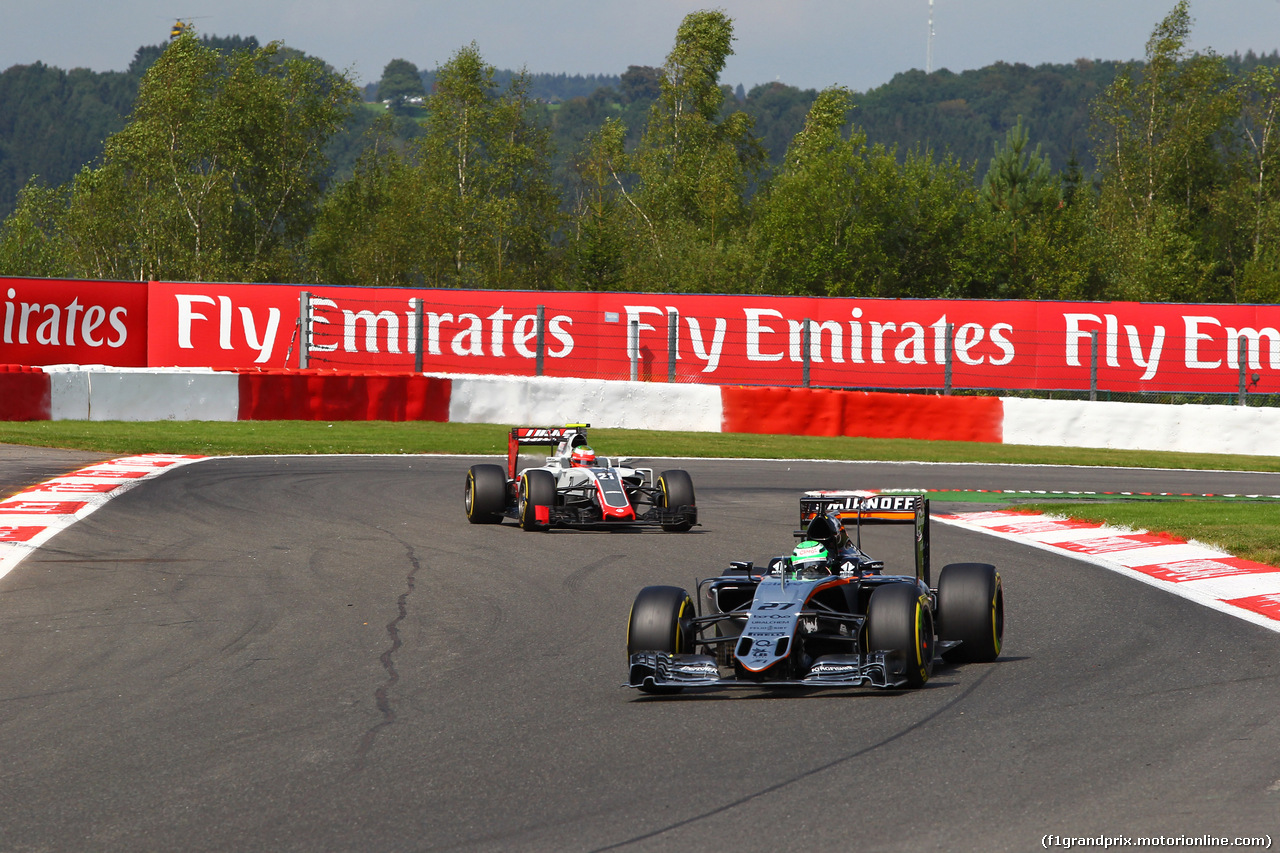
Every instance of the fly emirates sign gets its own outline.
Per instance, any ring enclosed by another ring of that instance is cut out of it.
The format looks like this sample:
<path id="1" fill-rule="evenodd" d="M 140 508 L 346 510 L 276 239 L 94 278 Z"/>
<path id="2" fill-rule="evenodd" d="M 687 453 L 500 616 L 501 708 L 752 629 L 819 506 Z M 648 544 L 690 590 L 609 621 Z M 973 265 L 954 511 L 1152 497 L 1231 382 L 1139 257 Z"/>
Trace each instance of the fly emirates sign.
<path id="1" fill-rule="evenodd" d="M 534 375 L 541 360 L 544 375 L 666 380 L 672 343 L 677 381 L 720 384 L 799 385 L 806 369 L 814 386 L 911 389 L 943 387 L 949 371 L 951 387 L 1087 389 L 1095 360 L 1098 387 L 1107 390 L 1175 390 L 1230 393 L 1238 388 L 1242 340 L 1246 378 L 1253 392 L 1280 391 L 1280 308 L 1270 306 L 880 299 L 391 289 L 319 287 L 311 291 L 309 316 L 299 323 L 301 286 L 164 283 L 141 285 L 95 283 L 94 295 L 42 294 L 37 282 L 17 288 L 1 307 L 4 361 L 35 364 L 65 361 L 68 328 L 81 345 L 92 306 L 89 340 L 102 343 L 84 363 L 113 363 L 99 355 L 127 332 L 131 343 L 142 333 L 124 320 L 145 317 L 146 363 L 152 366 L 208 366 L 218 368 L 297 368 L 305 335 L 311 367 L 353 371 L 412 371 L 421 340 L 423 369 L 429 372 Z M 102 289 L 148 287 L 145 309 L 114 312 Z"/>

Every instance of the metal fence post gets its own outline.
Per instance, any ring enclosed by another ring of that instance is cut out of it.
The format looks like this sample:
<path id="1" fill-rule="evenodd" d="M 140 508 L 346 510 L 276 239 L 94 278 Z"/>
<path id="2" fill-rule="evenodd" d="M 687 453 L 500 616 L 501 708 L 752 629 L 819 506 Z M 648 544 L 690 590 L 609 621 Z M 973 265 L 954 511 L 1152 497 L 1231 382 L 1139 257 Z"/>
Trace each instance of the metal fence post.
<path id="1" fill-rule="evenodd" d="M 536 371 L 535 375 L 540 377 L 544 375 L 545 335 L 545 306 L 539 304 L 536 308 Z"/>
<path id="2" fill-rule="evenodd" d="M 300 294 L 299 319 L 299 369 L 307 369 L 309 365 L 309 352 L 311 340 L 310 305 L 311 294 L 303 290 Z"/>
<path id="3" fill-rule="evenodd" d="M 1247 346 L 1245 337 L 1242 334 L 1238 339 L 1238 355 L 1239 367 L 1238 390 L 1238 406 L 1246 406 L 1247 384 L 1247 373 L 1246 352 Z"/>
<path id="4" fill-rule="evenodd" d="M 1097 401 L 1098 359 L 1098 332 L 1095 330 L 1090 332 L 1091 347 L 1090 364 L 1090 388 L 1089 401 Z"/>
<path id="5" fill-rule="evenodd" d="M 628 325 L 628 333 L 627 346 L 630 365 L 630 381 L 638 381 L 639 343 L 639 321 L 633 318 Z"/>
<path id="6" fill-rule="evenodd" d="M 413 338 L 415 342 L 414 373 L 422 373 L 424 364 L 423 345 L 423 301 L 420 297 L 413 300 Z"/>
<path id="7" fill-rule="evenodd" d="M 678 314 L 673 310 L 669 310 L 667 316 L 668 321 L 667 328 L 668 372 L 668 383 L 674 383 L 676 378 L 676 364 L 678 356 Z"/>
<path id="8" fill-rule="evenodd" d="M 807 316 L 803 321 L 801 338 L 802 358 L 802 386 L 808 389 L 811 385 L 811 376 L 810 372 L 811 368 L 811 333 L 810 320 Z"/>
<path id="9" fill-rule="evenodd" d="M 945 327 L 945 345 L 944 350 L 945 354 L 944 359 L 945 363 L 944 384 L 944 396 L 950 396 L 952 391 L 952 378 L 954 345 L 953 336 L 954 324 L 948 322 Z"/>

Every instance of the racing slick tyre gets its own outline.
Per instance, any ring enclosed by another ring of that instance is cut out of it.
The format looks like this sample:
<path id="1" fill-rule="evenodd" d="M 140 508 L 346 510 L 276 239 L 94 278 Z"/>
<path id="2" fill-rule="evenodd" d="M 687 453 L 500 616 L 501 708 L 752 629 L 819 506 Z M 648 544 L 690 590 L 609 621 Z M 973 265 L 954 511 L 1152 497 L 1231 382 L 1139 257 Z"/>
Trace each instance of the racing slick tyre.
<path id="1" fill-rule="evenodd" d="M 945 565 L 939 576 L 938 591 L 938 639 L 960 641 L 960 645 L 943 655 L 949 661 L 985 662 L 995 660 L 1001 651 L 1004 625 L 1004 608 L 1001 578 L 995 567 L 984 563 L 958 563 Z"/>
<path id="2" fill-rule="evenodd" d="M 482 464 L 469 467 L 465 483 L 464 504 L 468 521 L 473 524 L 496 524 L 502 522 L 506 506 L 507 482 L 506 473 L 500 465 Z"/>
<path id="3" fill-rule="evenodd" d="M 686 589 L 670 586 L 647 586 L 639 592 L 628 615 L 627 646 L 628 660 L 632 654 L 643 651 L 653 651 L 677 654 L 692 653 L 694 648 L 694 633 L 690 621 L 695 615 L 694 603 Z M 683 688 L 676 686 L 641 686 L 640 690 L 647 693 L 664 694 L 678 693 Z"/>
<path id="4" fill-rule="evenodd" d="M 555 505 L 556 490 L 555 477 L 547 470 L 533 469 L 525 472 L 521 478 L 519 490 L 519 521 L 521 528 L 527 531 L 546 530 L 549 525 L 545 522 L 539 520 L 537 510 L 542 507 L 551 508 Z"/>
<path id="5" fill-rule="evenodd" d="M 910 583 L 892 583 L 875 588 L 868 603 L 867 633 L 868 651 L 888 651 L 887 662 L 891 668 L 896 660 L 908 687 L 917 688 L 926 683 L 931 674 L 933 663 L 934 631 L 932 616 L 926 597 L 921 595 L 917 587 Z"/>
<path id="6" fill-rule="evenodd" d="M 689 515 L 684 521 L 662 525 L 663 530 L 669 532 L 686 532 L 692 528 L 697 520 L 695 493 L 690 475 L 685 470 L 669 470 L 661 473 L 658 483 L 662 497 L 662 508 L 667 509 L 676 509 L 683 506 L 690 507 Z"/>

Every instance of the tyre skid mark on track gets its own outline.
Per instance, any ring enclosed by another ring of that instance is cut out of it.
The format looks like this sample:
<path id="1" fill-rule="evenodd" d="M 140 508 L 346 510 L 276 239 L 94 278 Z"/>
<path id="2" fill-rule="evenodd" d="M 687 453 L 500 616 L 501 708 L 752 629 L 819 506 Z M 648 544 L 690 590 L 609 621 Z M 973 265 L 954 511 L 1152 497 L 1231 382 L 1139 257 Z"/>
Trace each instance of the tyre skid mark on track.
<path id="1" fill-rule="evenodd" d="M 101 462 L 32 486 L 0 501 L 0 578 L 5 575 L 56 534 L 91 514 L 109 501 L 140 484 L 181 466 L 208 458 L 199 455 L 141 454 Z"/>
<path id="2" fill-rule="evenodd" d="M 620 553 L 616 554 L 610 554 L 594 561 L 578 567 L 565 577 L 561 584 L 562 589 L 567 592 L 575 592 L 597 571 L 625 559 L 625 554 Z"/>
<path id="3" fill-rule="evenodd" d="M 399 674 L 394 662 L 394 655 L 403 645 L 398 626 L 407 618 L 409 597 L 415 589 L 416 575 L 421 565 L 412 546 L 402 542 L 406 550 L 411 569 L 406 578 L 406 588 L 397 599 L 397 616 L 385 627 L 392 644 L 380 655 L 379 661 L 387 674 L 386 680 L 374 690 L 375 705 L 382 716 L 381 720 L 365 733 L 357 749 L 355 770 L 362 770 L 379 733 L 396 722 L 396 714 L 390 699 L 390 691 L 399 683 Z"/>
<path id="4" fill-rule="evenodd" d="M 795 784 L 857 759 L 862 758 L 923 728 L 953 709 L 967 698 L 997 671 L 996 667 L 984 666 L 980 675 L 957 696 L 910 725 L 860 749 L 800 773 L 696 815 L 674 822 L 639 835 L 593 849 L 592 853 L 613 850 L 653 839 L 671 832 L 730 811 Z M 651 697 L 639 701 L 643 703 L 654 701 Z M 905 691 L 917 695 L 922 691 Z"/>
<path id="5" fill-rule="evenodd" d="M 1280 568 L 1239 558 L 1215 549 L 1166 534 L 1106 526 L 1101 524 L 1014 510 L 999 510 L 984 512 L 933 515 L 940 522 L 1035 547 L 1096 565 L 1135 579 L 1194 602 L 1280 633 Z"/>

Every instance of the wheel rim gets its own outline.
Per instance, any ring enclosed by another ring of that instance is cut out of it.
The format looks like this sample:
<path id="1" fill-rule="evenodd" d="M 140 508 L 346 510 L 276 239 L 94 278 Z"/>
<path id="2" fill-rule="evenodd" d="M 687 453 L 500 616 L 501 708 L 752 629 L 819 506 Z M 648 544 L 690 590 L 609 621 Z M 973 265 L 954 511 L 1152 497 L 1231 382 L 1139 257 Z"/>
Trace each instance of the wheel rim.
<path id="1" fill-rule="evenodd" d="M 993 646 L 992 646 L 997 656 L 1002 648 L 1002 640 L 1004 616 L 1003 611 L 1002 585 L 997 572 L 994 593 L 992 600 L 992 620 Z"/>
<path id="2" fill-rule="evenodd" d="M 917 667 L 922 675 L 927 675 L 928 669 L 928 663 L 931 657 L 931 630 L 927 620 L 925 608 L 917 601 L 916 608 L 916 645 Z"/>

